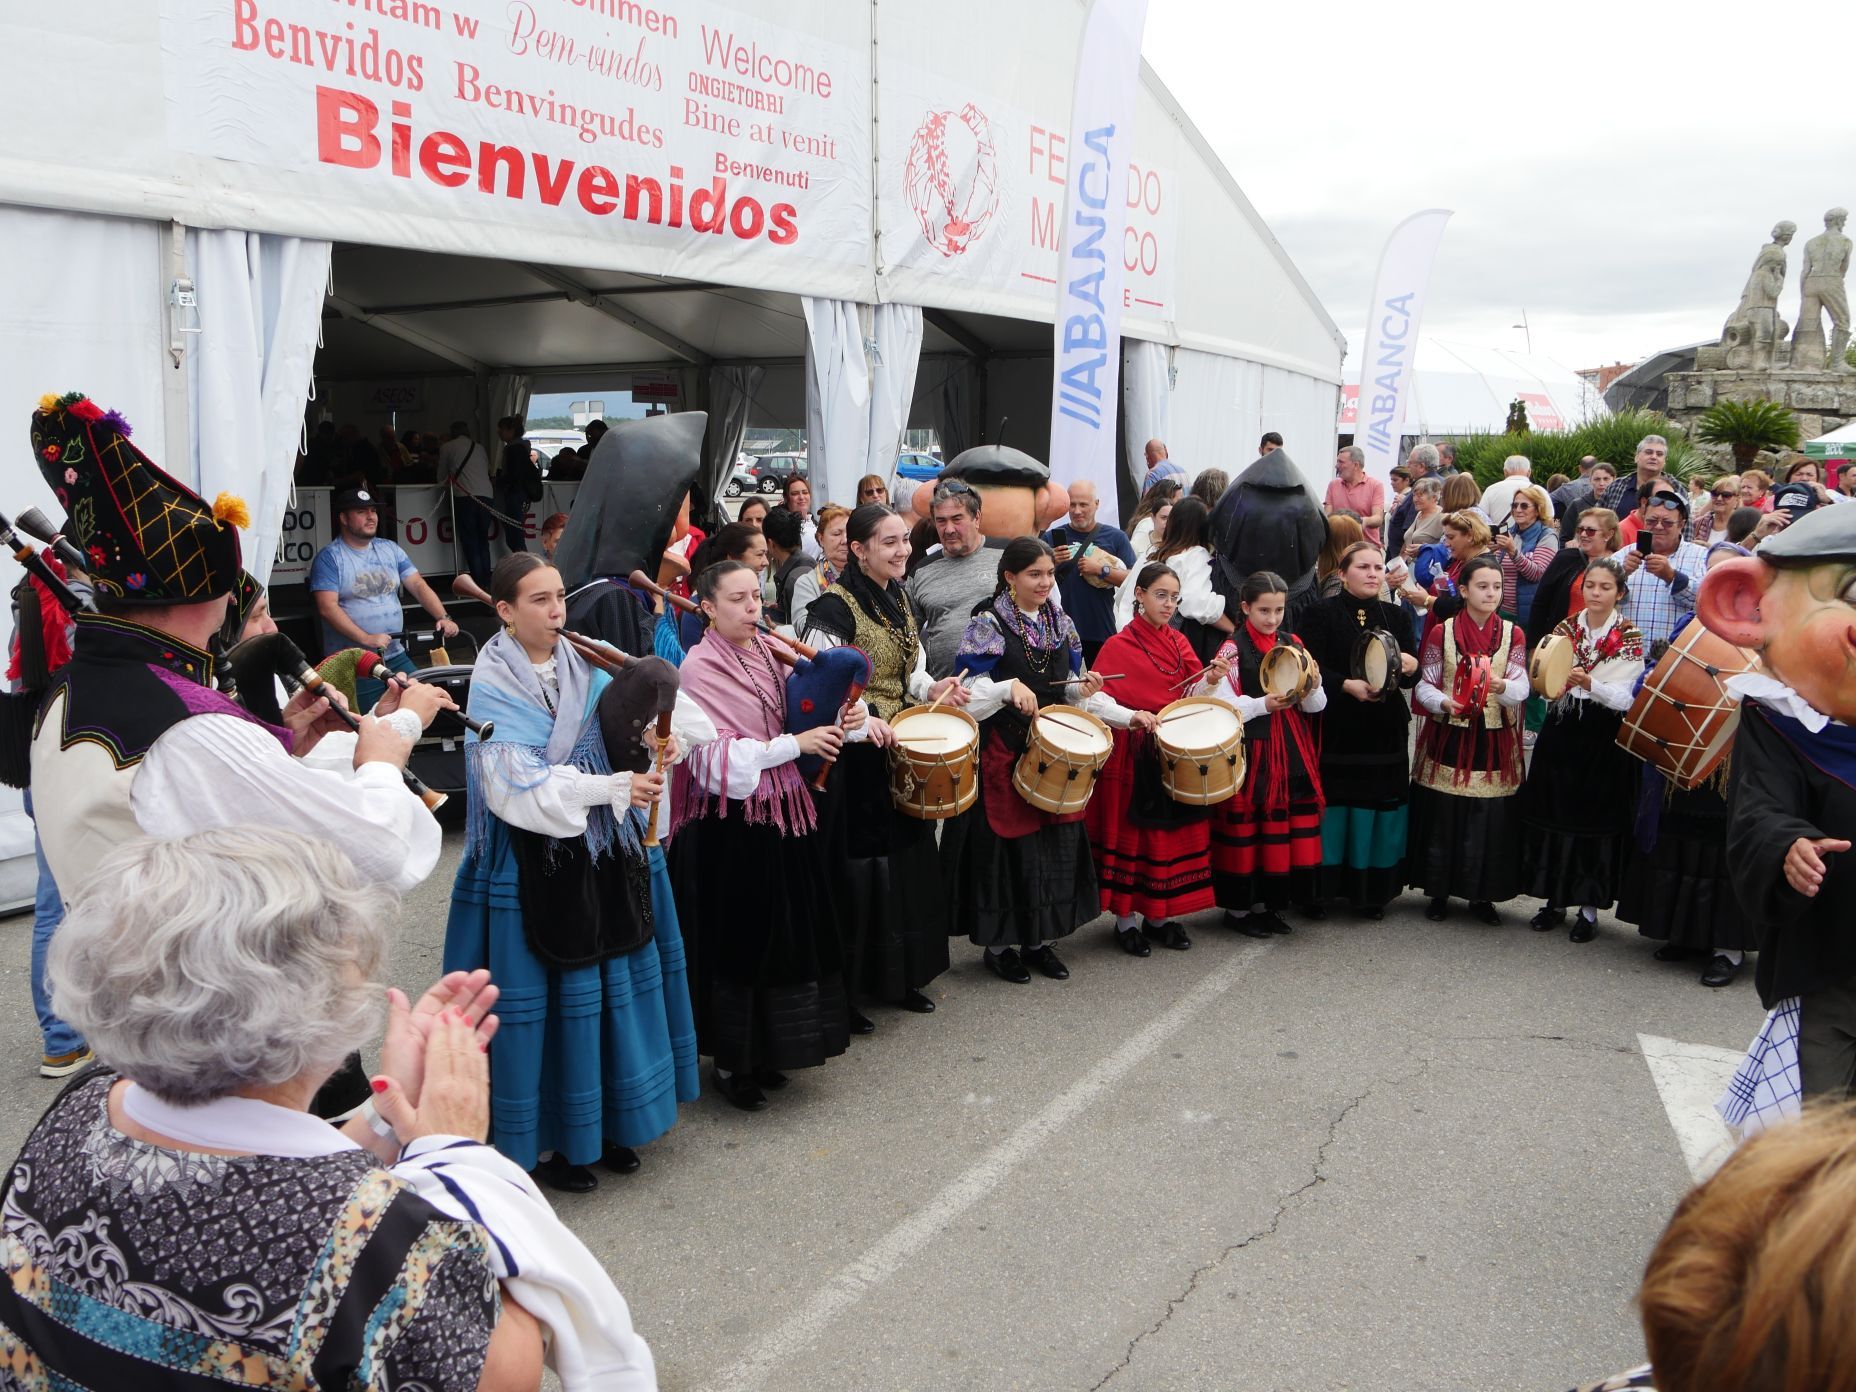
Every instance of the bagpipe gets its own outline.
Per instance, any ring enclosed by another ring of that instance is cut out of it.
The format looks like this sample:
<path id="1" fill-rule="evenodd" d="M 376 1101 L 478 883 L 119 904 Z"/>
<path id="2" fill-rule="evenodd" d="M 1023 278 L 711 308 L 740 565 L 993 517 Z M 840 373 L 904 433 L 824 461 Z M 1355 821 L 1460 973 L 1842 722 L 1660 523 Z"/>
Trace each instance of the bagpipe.
<path id="1" fill-rule="evenodd" d="M 869 657 L 862 650 L 848 644 L 822 651 L 761 624 L 760 633 L 773 640 L 768 646 L 775 658 L 790 669 L 786 682 L 786 733 L 794 734 L 836 723 L 844 706 L 862 696 L 872 674 Z M 627 577 L 633 586 L 662 598 L 668 604 L 694 613 L 701 606 L 656 584 L 640 569 Z M 818 755 L 801 755 L 798 770 L 816 791 L 825 789 L 832 761 Z"/>

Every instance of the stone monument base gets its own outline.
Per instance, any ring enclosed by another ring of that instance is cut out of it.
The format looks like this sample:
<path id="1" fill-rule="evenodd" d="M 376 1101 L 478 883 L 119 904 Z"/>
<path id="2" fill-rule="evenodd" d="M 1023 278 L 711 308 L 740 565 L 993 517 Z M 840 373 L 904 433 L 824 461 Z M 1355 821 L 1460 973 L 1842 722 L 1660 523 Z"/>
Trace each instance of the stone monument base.
<path id="1" fill-rule="evenodd" d="M 1801 439 L 1809 440 L 1856 420 L 1856 374 L 1795 369 L 1745 370 L 1726 369 L 1670 373 L 1667 377 L 1669 419 L 1692 434 L 1702 413 L 1719 401 L 1767 400 L 1786 406 L 1797 415 Z"/>

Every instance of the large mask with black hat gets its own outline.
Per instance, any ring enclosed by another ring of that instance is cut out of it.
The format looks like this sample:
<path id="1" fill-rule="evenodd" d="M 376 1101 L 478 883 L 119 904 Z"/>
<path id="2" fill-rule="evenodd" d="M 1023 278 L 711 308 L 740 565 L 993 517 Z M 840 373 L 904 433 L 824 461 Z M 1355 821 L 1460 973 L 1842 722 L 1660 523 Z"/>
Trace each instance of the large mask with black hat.
<path id="1" fill-rule="evenodd" d="M 931 517 L 934 488 L 940 483 L 959 480 L 973 487 L 981 498 L 980 531 L 989 538 L 1008 539 L 1037 534 L 1066 513 L 1069 502 L 1066 488 L 1051 479 L 1049 467 L 1022 451 L 1000 445 L 982 445 L 963 452 L 943 468 L 937 480 L 921 484 L 912 500 L 913 511 L 920 517 Z"/>
<path id="2" fill-rule="evenodd" d="M 624 578 L 638 568 L 655 577 L 683 500 L 699 472 L 707 417 L 704 412 L 684 412 L 621 422 L 609 428 L 590 452 L 584 478 L 555 551 L 554 562 L 570 590 L 601 577 Z"/>
<path id="3" fill-rule="evenodd" d="M 30 423 L 31 444 L 39 470 L 66 511 L 68 536 L 87 556 L 89 571 L 100 592 L 119 602 L 154 606 L 197 603 L 237 592 L 243 576 L 238 528 L 251 522 L 243 501 L 222 492 L 210 506 L 198 494 L 156 466 L 130 442 L 130 425 L 115 411 L 106 412 L 81 393 L 42 397 Z"/>
<path id="4" fill-rule="evenodd" d="M 1818 508 L 1762 541 L 1752 557 L 1725 560 L 1710 570 L 1697 593 L 1697 615 L 1709 629 L 1732 643 L 1758 652 L 1766 669 L 1820 712 L 1845 723 L 1856 723 L 1856 503 Z"/>

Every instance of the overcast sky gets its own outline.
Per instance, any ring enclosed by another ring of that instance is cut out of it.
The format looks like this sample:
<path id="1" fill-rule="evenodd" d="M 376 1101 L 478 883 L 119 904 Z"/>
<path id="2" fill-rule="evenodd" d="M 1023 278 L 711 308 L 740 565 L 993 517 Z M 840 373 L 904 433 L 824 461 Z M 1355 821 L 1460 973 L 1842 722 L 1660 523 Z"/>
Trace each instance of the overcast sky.
<path id="1" fill-rule="evenodd" d="M 1340 327 L 1356 341 L 1384 236 L 1407 213 L 1429 206 L 1453 209 L 1432 279 L 1424 333 L 1485 346 L 1521 349 L 1524 307 L 1535 351 L 1574 368 L 1638 359 L 1660 348 L 1716 338 L 1772 225 L 1783 217 L 1799 224 L 1780 309 L 1795 322 L 1799 250 L 1831 206 L 1856 206 L 1856 85 L 1848 77 L 1856 42 L 1856 9 L 1808 0 L 1735 8 L 1616 0 L 1522 7 L 1423 0 L 1402 6 L 1344 0 L 1270 5 L 1150 0 L 1143 53 L 1236 178 Z"/>

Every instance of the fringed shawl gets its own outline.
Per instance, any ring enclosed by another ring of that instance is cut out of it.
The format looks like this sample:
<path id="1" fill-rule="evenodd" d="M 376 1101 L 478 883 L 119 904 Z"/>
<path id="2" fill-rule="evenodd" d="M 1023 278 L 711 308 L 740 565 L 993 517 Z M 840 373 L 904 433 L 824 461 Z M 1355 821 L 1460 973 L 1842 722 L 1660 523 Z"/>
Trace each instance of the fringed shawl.
<path id="1" fill-rule="evenodd" d="M 769 646 L 756 634 L 749 649 L 736 649 L 712 629 L 686 655 L 679 672 L 681 687 L 713 721 L 719 734 L 716 747 L 676 766 L 673 806 L 677 826 L 707 815 L 728 816 L 728 775 L 731 741 L 739 737 L 768 743 L 786 733 L 786 682 Z M 813 800 L 793 760 L 761 771 L 754 791 L 743 802 L 743 815 L 750 824 L 772 824 L 784 835 L 808 834 L 817 825 Z M 718 790 L 712 792 L 695 773 L 695 764 L 704 761 Z"/>
<path id="2" fill-rule="evenodd" d="M 566 765 L 591 774 L 612 774 L 597 718 L 597 700 L 611 677 L 587 663 L 570 644 L 561 641 L 554 651 L 560 687 L 558 710 L 549 713 L 540 680 L 525 650 L 506 632 L 499 632 L 483 647 L 474 666 L 467 709 L 472 718 L 493 723 L 492 739 L 483 742 L 474 734 L 467 736 L 466 757 L 468 788 L 467 855 L 485 846 L 492 816 L 484 790 L 493 785 L 508 793 L 528 792 L 548 780 L 553 766 Z M 603 806 L 588 809 L 585 839 L 589 853 L 596 860 L 617 841 L 629 847 L 639 840 L 634 820 Z"/>

